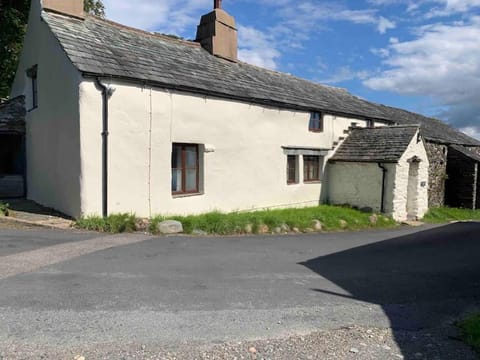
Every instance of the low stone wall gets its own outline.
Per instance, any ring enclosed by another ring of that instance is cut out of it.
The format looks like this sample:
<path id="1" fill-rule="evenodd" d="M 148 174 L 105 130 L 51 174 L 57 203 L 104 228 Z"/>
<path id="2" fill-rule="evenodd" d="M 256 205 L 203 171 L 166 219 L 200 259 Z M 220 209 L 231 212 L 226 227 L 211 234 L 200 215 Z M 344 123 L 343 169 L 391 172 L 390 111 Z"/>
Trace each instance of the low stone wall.
<path id="1" fill-rule="evenodd" d="M 430 164 L 429 175 L 429 186 L 428 190 L 429 200 L 429 207 L 437 207 L 444 206 L 445 202 L 445 182 L 447 178 L 447 166 L 448 146 L 430 142 L 426 142 L 425 145 Z"/>

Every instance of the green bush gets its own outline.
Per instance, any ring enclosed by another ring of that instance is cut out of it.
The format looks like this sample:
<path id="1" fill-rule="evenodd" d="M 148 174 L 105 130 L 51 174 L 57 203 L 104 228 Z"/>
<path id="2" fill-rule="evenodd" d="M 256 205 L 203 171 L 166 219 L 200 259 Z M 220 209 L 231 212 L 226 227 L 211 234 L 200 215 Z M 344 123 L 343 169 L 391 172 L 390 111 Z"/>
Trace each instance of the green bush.
<path id="1" fill-rule="evenodd" d="M 462 338 L 467 344 L 471 346 L 480 354 L 480 313 L 472 315 L 464 320 L 457 323 L 457 326 L 461 329 Z"/>
<path id="2" fill-rule="evenodd" d="M 134 214 L 125 214 L 112 214 L 105 218 L 98 216 L 91 216 L 83 217 L 76 221 L 76 225 L 77 227 L 85 230 L 102 232 L 115 233 L 133 232 L 136 231 L 136 218 Z"/>
<path id="3" fill-rule="evenodd" d="M 9 216 L 9 205 L 8 203 L 0 202 L 0 215 L 7 216 Z"/>

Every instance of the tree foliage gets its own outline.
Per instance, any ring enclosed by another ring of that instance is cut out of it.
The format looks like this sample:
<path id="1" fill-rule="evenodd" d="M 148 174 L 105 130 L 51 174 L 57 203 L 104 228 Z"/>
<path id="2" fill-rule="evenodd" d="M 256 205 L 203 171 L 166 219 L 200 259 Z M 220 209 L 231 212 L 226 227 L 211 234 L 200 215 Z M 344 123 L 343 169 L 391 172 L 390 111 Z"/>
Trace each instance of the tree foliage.
<path id="1" fill-rule="evenodd" d="M 13 81 L 21 52 L 29 14 L 30 0 L 0 0 L 0 99 L 4 99 L 8 97 L 10 92 L 10 88 Z M 84 0 L 84 8 L 86 12 L 102 17 L 105 17 L 105 9 L 102 0 Z"/>

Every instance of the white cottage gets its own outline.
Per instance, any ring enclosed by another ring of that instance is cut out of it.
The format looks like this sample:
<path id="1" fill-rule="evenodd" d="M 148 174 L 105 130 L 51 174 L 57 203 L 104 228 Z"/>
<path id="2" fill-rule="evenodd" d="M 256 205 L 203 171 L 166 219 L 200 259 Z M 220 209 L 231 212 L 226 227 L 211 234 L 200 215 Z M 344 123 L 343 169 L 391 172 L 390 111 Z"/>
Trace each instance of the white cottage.
<path id="1" fill-rule="evenodd" d="M 425 184 L 428 180 L 424 143 L 418 125 L 430 124 L 428 118 L 414 116 L 416 128 L 399 127 L 391 131 L 409 141 L 402 143 L 401 152 L 396 159 L 373 161 L 396 169 L 389 172 L 388 185 L 382 193 L 388 200 L 380 202 L 378 197 L 383 186 L 377 180 L 385 172 L 377 165 L 342 161 L 337 156 L 330 175 L 325 174 L 328 162 L 344 139 L 357 133 L 356 127 L 374 127 L 411 123 L 411 113 L 367 102 L 342 89 L 324 86 L 288 75 L 247 64 L 237 60 L 237 39 L 235 20 L 216 4 L 216 8 L 200 20 L 196 41 L 188 41 L 131 28 L 83 13 L 81 0 L 33 0 L 24 48 L 13 87 L 12 98 L 25 96 L 26 105 L 26 186 L 27 198 L 75 217 L 85 214 L 100 214 L 134 212 L 138 215 L 202 213 L 213 210 L 229 211 L 294 206 L 310 206 L 330 201 L 371 207 L 392 214 L 400 221 L 409 216 L 421 216 L 426 210 Z M 370 190 L 378 196 L 354 195 L 347 184 L 361 167 L 363 179 L 372 179 Z M 418 200 L 408 202 L 403 199 L 407 193 L 418 194 Z M 418 174 L 407 178 L 418 158 Z"/>

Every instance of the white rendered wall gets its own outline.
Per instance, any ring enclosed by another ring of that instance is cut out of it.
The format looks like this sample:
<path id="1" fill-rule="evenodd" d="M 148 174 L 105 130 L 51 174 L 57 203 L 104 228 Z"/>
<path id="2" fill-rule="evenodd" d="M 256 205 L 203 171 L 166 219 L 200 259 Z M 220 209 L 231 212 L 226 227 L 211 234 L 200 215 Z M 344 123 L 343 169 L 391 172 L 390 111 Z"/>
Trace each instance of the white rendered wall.
<path id="1" fill-rule="evenodd" d="M 329 195 L 328 200 L 331 204 L 340 205 L 346 204 L 358 207 L 370 207 L 376 212 L 380 212 L 381 207 L 383 172 L 377 163 L 336 162 L 327 166 L 329 177 L 328 185 L 329 189 Z M 396 164 L 384 164 L 387 169 L 387 173 L 384 204 L 386 213 L 391 214 L 393 210 L 393 191 L 395 179 Z"/>
<path id="2" fill-rule="evenodd" d="M 395 182 L 393 208 L 394 206 L 394 218 L 399 221 L 406 221 L 408 216 L 407 205 L 409 182 L 409 172 L 410 164 L 408 161 L 415 156 L 421 160 L 419 164 L 418 173 L 417 196 L 416 202 L 417 212 L 413 215 L 420 219 L 423 217 L 428 210 L 428 197 L 429 163 L 423 140 L 417 136 L 414 136 L 409 146 L 398 163 Z"/>
<path id="3" fill-rule="evenodd" d="M 28 112 L 26 119 L 27 197 L 41 204 L 73 216 L 77 216 L 81 214 L 80 191 L 80 169 L 79 104 L 78 91 L 81 78 L 80 74 L 73 66 L 68 59 L 46 24 L 40 20 L 40 1 L 32 1 L 29 22 L 23 50 L 13 86 L 11 96 L 26 95 L 27 111 L 31 108 L 32 101 L 30 81 L 26 74 L 26 70 L 38 64 L 38 108 Z"/>
<path id="4" fill-rule="evenodd" d="M 323 181 L 312 184 L 303 184 L 303 162 L 300 158 L 300 184 L 287 185 L 286 174 L 286 157 L 281 146 L 290 146 L 332 149 L 333 144 L 354 121 L 365 127 L 364 121 L 325 115 L 324 133 L 313 133 L 308 131 L 310 113 L 273 108 L 238 102 L 144 87 L 120 82 L 110 83 L 116 90 L 109 103 L 110 114 L 109 131 L 109 213 L 134 212 L 139 215 L 202 213 L 213 210 L 229 211 L 258 209 L 268 207 L 305 206 L 318 205 L 322 196 Z M 85 80 L 80 87 L 82 182 L 82 214 L 101 214 L 101 131 L 102 105 L 100 92 L 95 86 L 93 80 Z M 171 158 L 172 146 L 174 142 L 183 143 L 204 144 L 215 151 L 203 154 L 203 174 L 204 184 L 201 195 L 174 197 L 171 193 Z"/>

